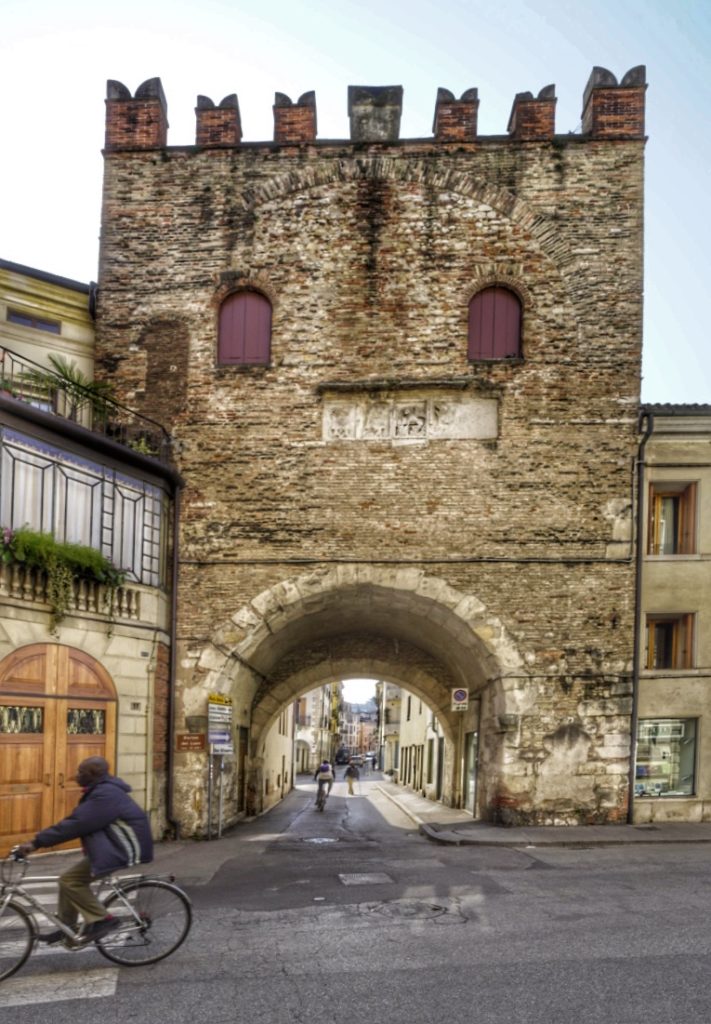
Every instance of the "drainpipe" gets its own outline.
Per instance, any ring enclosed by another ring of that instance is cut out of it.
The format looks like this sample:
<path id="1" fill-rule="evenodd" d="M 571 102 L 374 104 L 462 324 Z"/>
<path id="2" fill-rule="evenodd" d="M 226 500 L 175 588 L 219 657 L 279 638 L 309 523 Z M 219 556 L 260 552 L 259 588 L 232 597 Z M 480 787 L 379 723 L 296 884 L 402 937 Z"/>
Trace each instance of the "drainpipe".
<path id="1" fill-rule="evenodd" d="M 170 664 L 168 694 L 168 726 L 166 767 L 167 775 L 166 800 L 167 808 L 166 815 L 168 824 L 172 827 L 174 838 L 180 840 L 180 824 L 174 815 L 174 747 L 175 725 L 175 692 L 177 676 L 177 625 L 178 603 L 179 543 L 181 486 L 177 486 L 174 496 L 172 569 L 172 582 L 170 626 Z"/>
<path id="2" fill-rule="evenodd" d="M 630 760 L 628 810 L 627 819 L 628 824 L 633 824 L 638 714 L 639 689 L 641 654 L 641 623 L 643 548 L 644 526 L 644 477 L 646 444 L 654 429 L 654 417 L 652 413 L 642 410 L 639 423 L 640 433 L 644 422 L 643 435 L 639 445 L 637 460 L 637 522 L 636 526 L 635 595 L 634 609 L 635 619 L 633 655 L 633 675 L 632 708 L 630 728 L 631 734 L 631 753 Z"/>

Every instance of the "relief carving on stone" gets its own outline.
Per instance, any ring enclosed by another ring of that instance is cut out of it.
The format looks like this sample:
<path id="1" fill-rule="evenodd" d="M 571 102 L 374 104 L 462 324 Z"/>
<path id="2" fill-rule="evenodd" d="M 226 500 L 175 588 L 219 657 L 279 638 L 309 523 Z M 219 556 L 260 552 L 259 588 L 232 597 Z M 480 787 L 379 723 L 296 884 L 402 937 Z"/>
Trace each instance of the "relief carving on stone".
<path id="1" fill-rule="evenodd" d="M 439 392 L 434 397 L 422 393 L 405 401 L 402 396 L 373 398 L 367 395 L 350 397 L 326 398 L 324 402 L 323 425 L 323 439 L 327 441 L 354 440 L 383 440 L 398 444 L 418 443 L 442 439 L 495 439 L 498 435 L 498 408 L 496 399 L 473 398 L 459 394 L 447 396 Z"/>

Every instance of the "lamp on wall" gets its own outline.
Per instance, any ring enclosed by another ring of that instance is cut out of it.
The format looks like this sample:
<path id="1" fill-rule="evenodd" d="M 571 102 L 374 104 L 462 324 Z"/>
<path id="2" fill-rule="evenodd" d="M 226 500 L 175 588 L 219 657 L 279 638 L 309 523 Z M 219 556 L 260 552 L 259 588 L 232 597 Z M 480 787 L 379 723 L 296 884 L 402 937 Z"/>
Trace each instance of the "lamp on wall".
<path id="1" fill-rule="evenodd" d="M 185 726 L 188 732 L 194 734 L 207 732 L 208 719 L 206 715 L 191 715 L 185 717 Z"/>
<path id="2" fill-rule="evenodd" d="M 513 731 L 517 728 L 519 720 L 519 715 L 514 713 L 498 714 L 497 719 L 499 727 L 499 731 L 504 732 L 509 732 Z"/>

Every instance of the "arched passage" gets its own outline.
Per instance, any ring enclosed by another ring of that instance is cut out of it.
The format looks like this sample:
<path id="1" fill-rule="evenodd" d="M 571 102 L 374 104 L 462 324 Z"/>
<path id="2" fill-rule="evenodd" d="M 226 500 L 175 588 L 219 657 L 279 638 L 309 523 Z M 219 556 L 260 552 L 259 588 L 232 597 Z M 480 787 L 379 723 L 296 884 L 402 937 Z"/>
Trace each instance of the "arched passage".
<path id="1" fill-rule="evenodd" d="M 502 715 L 519 711 L 521 703 L 531 699 L 519 653 L 501 622 L 475 597 L 420 569 L 388 569 L 367 565 L 341 565 L 336 568 L 315 571 L 280 582 L 257 596 L 214 632 L 211 643 L 203 649 L 192 680 L 183 693 L 186 714 L 197 713 L 209 691 L 232 695 L 237 712 L 245 715 L 250 737 L 247 792 L 252 794 L 251 813 L 260 811 L 259 757 L 262 738 L 287 704 L 324 682 L 355 675 L 389 679 L 418 696 L 437 714 L 451 747 L 445 791 L 452 804 L 460 800 L 461 722 L 451 710 L 451 688 L 465 687 L 480 705 L 484 763 L 482 799 L 486 802 L 495 787 L 502 743 L 494 724 Z M 175 789 L 194 787 L 194 776 L 177 777 Z"/>

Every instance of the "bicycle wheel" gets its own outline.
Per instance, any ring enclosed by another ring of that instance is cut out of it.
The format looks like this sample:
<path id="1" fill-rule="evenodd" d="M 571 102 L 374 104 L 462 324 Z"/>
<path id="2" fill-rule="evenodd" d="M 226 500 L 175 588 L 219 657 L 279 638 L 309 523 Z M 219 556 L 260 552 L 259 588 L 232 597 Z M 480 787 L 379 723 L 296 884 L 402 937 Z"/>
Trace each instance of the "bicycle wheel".
<path id="1" fill-rule="evenodd" d="M 0 981 L 14 974 L 27 960 L 32 950 L 35 937 L 34 928 L 30 917 L 22 905 L 10 902 L 0 910 Z"/>
<path id="2" fill-rule="evenodd" d="M 190 930 L 192 918 L 191 904 L 187 896 L 176 885 L 157 879 L 147 879 L 127 883 L 121 887 L 121 892 L 111 894 L 104 902 L 108 912 L 121 921 L 120 927 L 95 943 L 99 950 L 109 960 L 127 966 L 136 966 L 154 963 L 170 955 L 181 945 Z"/>

